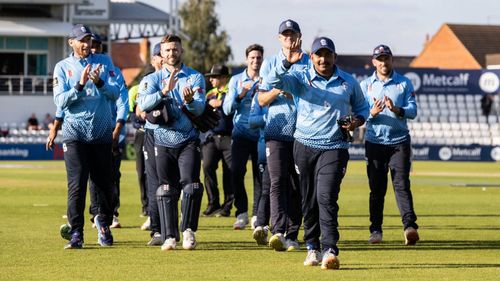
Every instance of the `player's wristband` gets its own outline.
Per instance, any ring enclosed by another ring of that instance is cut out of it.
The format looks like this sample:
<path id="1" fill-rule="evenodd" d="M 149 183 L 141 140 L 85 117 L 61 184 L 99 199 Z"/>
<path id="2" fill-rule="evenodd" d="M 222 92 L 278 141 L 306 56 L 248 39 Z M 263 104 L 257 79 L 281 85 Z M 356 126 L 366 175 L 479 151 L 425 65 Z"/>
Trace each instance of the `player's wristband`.
<path id="1" fill-rule="evenodd" d="M 82 91 L 84 87 L 84 85 L 82 85 L 78 82 L 74 87 L 78 92 Z"/>
<path id="2" fill-rule="evenodd" d="M 290 69 L 290 68 L 293 64 L 291 63 L 286 59 L 283 60 L 283 65 L 285 69 Z"/>
<path id="3" fill-rule="evenodd" d="M 104 81 L 102 79 L 98 79 L 100 80 L 96 83 L 94 84 L 99 88 L 100 88 L 104 86 Z"/>
<path id="4" fill-rule="evenodd" d="M 404 117 L 405 113 L 405 110 L 403 108 L 399 108 L 399 111 L 398 116 L 400 117 Z"/>

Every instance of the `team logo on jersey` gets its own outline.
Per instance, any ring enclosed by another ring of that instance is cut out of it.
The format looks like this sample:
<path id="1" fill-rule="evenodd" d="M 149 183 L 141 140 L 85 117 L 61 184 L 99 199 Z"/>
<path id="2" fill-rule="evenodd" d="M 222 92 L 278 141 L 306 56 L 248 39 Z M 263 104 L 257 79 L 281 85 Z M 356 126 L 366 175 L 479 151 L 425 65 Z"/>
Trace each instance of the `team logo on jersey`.
<path id="1" fill-rule="evenodd" d="M 109 76 L 111 77 L 115 77 L 116 73 L 115 75 L 115 72 L 112 70 L 109 71 Z"/>
<path id="2" fill-rule="evenodd" d="M 92 89 L 91 88 L 87 88 L 86 90 L 86 94 L 87 96 L 91 96 L 92 94 Z"/>
<path id="3" fill-rule="evenodd" d="M 72 70 L 68 70 L 68 77 L 72 77 L 73 75 L 73 74 Z"/>
<path id="4" fill-rule="evenodd" d="M 54 77 L 53 82 L 53 86 L 54 88 L 58 86 L 58 78 L 56 77 Z"/>

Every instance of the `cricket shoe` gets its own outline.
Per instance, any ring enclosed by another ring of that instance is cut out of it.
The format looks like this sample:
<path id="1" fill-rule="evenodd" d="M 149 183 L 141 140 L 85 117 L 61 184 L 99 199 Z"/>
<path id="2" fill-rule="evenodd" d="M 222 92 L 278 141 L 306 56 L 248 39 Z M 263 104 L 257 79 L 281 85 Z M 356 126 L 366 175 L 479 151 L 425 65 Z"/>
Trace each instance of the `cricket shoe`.
<path id="1" fill-rule="evenodd" d="M 265 227 L 259 226 L 257 226 L 253 232 L 253 238 L 257 243 L 259 245 L 267 245 L 268 243 L 268 226 L 263 226 Z"/>
<path id="2" fill-rule="evenodd" d="M 161 250 L 164 251 L 175 250 L 176 248 L 176 239 L 173 237 L 169 237 L 171 238 L 167 238 L 161 247 Z"/>
<path id="3" fill-rule="evenodd" d="M 236 220 L 234 224 L 233 225 L 233 229 L 236 230 L 243 230 L 249 222 L 248 218 L 248 214 L 246 212 L 238 215 Z"/>
<path id="4" fill-rule="evenodd" d="M 378 231 L 372 231 L 368 240 L 369 243 L 372 244 L 377 244 L 382 242 L 382 232 Z"/>
<path id="5" fill-rule="evenodd" d="M 64 249 L 81 249 L 83 246 L 83 238 L 81 234 L 77 231 L 76 231 L 72 233 L 70 241 L 64 246 Z"/>
<path id="6" fill-rule="evenodd" d="M 405 240 L 405 245 L 415 245 L 418 240 L 419 242 L 419 236 L 418 232 L 415 228 L 411 227 L 407 227 L 404 232 Z"/>
<path id="7" fill-rule="evenodd" d="M 163 242 L 162 241 L 161 234 L 159 232 L 155 232 L 151 238 L 151 239 L 147 244 L 147 246 L 161 246 Z"/>
<path id="8" fill-rule="evenodd" d="M 286 249 L 286 240 L 282 233 L 275 233 L 269 240 L 269 247 L 273 248 L 276 251 L 285 251 Z"/>
<path id="9" fill-rule="evenodd" d="M 195 236 L 195 233 L 189 228 L 183 232 L 183 240 L 182 247 L 187 250 L 193 250 L 195 249 L 197 244 Z"/>
<path id="10" fill-rule="evenodd" d="M 304 266 L 315 266 L 319 265 L 321 261 L 322 261 L 320 252 L 318 250 L 312 249 L 310 250 L 308 250 L 306 258 L 304 261 Z"/>
<path id="11" fill-rule="evenodd" d="M 111 231 L 109 227 L 106 223 L 100 221 L 100 215 L 97 215 L 94 220 L 97 229 L 98 235 L 98 244 L 104 247 L 108 247 L 113 245 L 113 237 Z"/>
<path id="12" fill-rule="evenodd" d="M 110 228 L 121 228 L 121 225 L 118 219 L 118 218 L 119 217 L 113 216 L 113 220 L 111 225 Z"/>
<path id="13" fill-rule="evenodd" d="M 329 269 L 339 269 L 340 267 L 340 262 L 338 258 L 332 249 L 327 249 L 329 250 L 324 251 L 323 256 L 322 254 L 321 268 L 326 270 Z"/>

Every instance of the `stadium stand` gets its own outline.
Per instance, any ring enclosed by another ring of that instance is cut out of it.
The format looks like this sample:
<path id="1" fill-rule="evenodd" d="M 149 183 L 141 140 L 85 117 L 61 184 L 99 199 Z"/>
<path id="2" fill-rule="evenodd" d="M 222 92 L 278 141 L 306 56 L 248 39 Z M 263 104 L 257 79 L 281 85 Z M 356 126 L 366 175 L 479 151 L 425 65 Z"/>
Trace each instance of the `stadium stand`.
<path id="1" fill-rule="evenodd" d="M 444 145 L 470 145 L 474 144 L 483 145 L 500 145 L 500 128 L 498 123 L 498 108 L 499 100 L 497 95 L 495 99 L 491 114 L 487 117 L 482 114 L 480 102 L 482 95 L 444 94 L 417 95 L 417 103 L 419 107 L 418 116 L 415 120 L 409 122 L 409 126 L 412 138 L 413 144 Z"/>

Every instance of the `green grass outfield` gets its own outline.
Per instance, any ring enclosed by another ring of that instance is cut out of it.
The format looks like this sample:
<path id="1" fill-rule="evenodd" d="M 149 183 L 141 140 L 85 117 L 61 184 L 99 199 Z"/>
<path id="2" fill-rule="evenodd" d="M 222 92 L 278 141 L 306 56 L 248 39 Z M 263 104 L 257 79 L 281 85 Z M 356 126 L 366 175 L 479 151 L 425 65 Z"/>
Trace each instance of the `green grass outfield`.
<path id="1" fill-rule="evenodd" d="M 109 248 L 100 248 L 97 244 L 96 230 L 91 228 L 86 215 L 85 244 L 84 250 L 62 250 L 65 242 L 59 235 L 59 226 L 66 221 L 61 217 L 66 211 L 66 176 L 63 161 L 19 162 L 0 162 L 0 280 L 367 280 L 500 280 L 500 187 L 452 187 L 451 184 L 500 184 L 500 163 L 472 163 L 414 162 L 412 178 L 412 187 L 421 240 L 415 247 L 404 247 L 403 232 L 393 193 L 390 188 L 386 197 L 384 233 L 384 242 L 379 245 L 368 245 L 368 191 L 364 161 L 350 161 L 340 196 L 340 249 L 341 271 L 324 271 L 317 267 L 304 267 L 302 263 L 306 255 L 305 249 L 295 252 L 277 252 L 255 244 L 250 228 L 239 232 L 231 229 L 234 218 L 201 218 L 197 234 L 198 246 L 195 251 L 178 250 L 164 253 L 158 247 L 145 247 L 149 234 L 139 229 L 145 218 L 139 218 L 140 200 L 133 161 L 122 162 L 122 180 L 120 220 L 124 228 L 114 230 L 115 244 Z M 251 183 L 247 180 L 248 195 L 251 199 Z"/>

